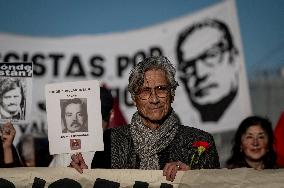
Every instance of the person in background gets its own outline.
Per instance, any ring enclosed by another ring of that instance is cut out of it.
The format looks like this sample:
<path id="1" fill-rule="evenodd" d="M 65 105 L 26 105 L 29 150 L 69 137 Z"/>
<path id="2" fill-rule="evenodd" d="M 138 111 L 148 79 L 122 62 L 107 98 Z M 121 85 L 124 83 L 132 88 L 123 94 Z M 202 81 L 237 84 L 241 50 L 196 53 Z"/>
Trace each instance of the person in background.
<path id="1" fill-rule="evenodd" d="M 200 169 L 202 168 L 211 169 L 220 167 L 218 155 L 213 138 L 209 133 L 195 128 L 181 125 L 174 110 L 170 107 L 174 99 L 175 91 L 178 84 L 175 78 L 175 69 L 167 58 L 162 56 L 151 56 L 138 63 L 132 70 L 129 77 L 128 89 L 131 95 L 137 110 L 132 117 L 131 123 L 117 128 L 109 129 L 104 132 L 104 149 L 105 161 L 101 161 L 93 160 L 91 168 L 133 169 L 156 170 L 163 170 L 163 174 L 167 180 L 173 181 L 178 170 Z M 70 166 L 76 168 L 79 172 L 83 172 L 79 164 L 84 162 L 82 157 L 73 155 Z"/>
<path id="2" fill-rule="evenodd" d="M 26 135 L 22 136 L 18 144 L 17 143 L 17 148 L 22 160 L 23 160 L 24 166 L 29 167 L 48 167 L 52 159 L 52 157 L 49 153 L 49 147 L 48 138 L 46 137 L 40 137 L 29 135 Z"/>
<path id="3" fill-rule="evenodd" d="M 102 123 L 102 127 L 104 131 L 108 129 L 109 127 L 109 122 L 111 115 L 113 107 L 113 98 L 110 91 L 104 87 L 100 87 L 100 93 L 101 107 Z M 99 161 L 104 161 L 104 157 L 103 152 L 99 151 L 95 151 L 97 152 L 87 152 L 75 154 L 76 158 L 80 158 L 80 161 L 84 161 L 82 162 L 77 162 L 76 166 L 77 165 L 81 167 L 78 169 L 85 169 L 91 166 L 91 161 L 92 163 L 93 158 L 95 158 Z M 72 163 L 71 156 L 73 154 L 57 154 L 52 157 L 54 157 L 49 166 L 50 167 L 65 167 L 70 166 L 70 163 Z"/>
<path id="4" fill-rule="evenodd" d="M 271 123 L 268 119 L 257 116 L 250 116 L 243 120 L 239 126 L 236 132 L 235 136 L 233 140 L 232 154 L 230 158 L 228 159 L 227 164 L 227 168 L 231 169 L 244 167 L 258 169 L 256 170 L 268 169 L 272 169 L 276 168 L 276 154 L 273 146 L 274 142 L 274 138 L 273 131 Z"/>
<path id="5" fill-rule="evenodd" d="M 4 168 L 19 167 L 23 166 L 16 150 L 14 146 L 13 145 L 13 141 L 16 134 L 16 131 L 12 124 L 9 122 L 7 123 L 5 123 L 1 128 L 0 150 L 0 168 Z"/>
<path id="6" fill-rule="evenodd" d="M 114 101 L 111 93 L 108 89 L 104 87 L 100 87 L 100 92 L 101 108 L 102 122 L 102 126 L 104 131 L 109 128 L 109 125 L 111 116 L 114 103 Z"/>

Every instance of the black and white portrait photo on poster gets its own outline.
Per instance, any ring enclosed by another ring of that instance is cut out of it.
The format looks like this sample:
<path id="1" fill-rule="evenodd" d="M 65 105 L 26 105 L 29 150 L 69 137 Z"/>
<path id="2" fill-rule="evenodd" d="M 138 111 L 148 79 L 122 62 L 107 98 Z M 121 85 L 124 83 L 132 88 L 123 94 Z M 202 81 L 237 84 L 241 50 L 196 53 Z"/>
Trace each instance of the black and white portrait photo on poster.
<path id="1" fill-rule="evenodd" d="M 87 103 L 87 99 L 85 98 L 74 98 L 72 99 L 61 99 L 60 102 L 61 111 L 62 129 L 62 133 L 67 133 L 84 132 L 88 132 L 88 122 Z"/>
<path id="2" fill-rule="evenodd" d="M 87 81 L 66 82 L 47 84 L 45 88 L 48 131 L 49 149 L 51 154 L 70 153 L 78 152 L 101 151 L 103 148 L 103 132 L 101 124 L 102 124 L 99 81 L 93 80 Z"/>
<path id="3" fill-rule="evenodd" d="M 14 122 L 18 123 L 22 123 L 27 122 L 27 114 L 29 114 L 31 104 L 32 76 L 32 63 L 0 63 L 0 118 L 2 123 L 8 120 Z"/>
<path id="4" fill-rule="evenodd" d="M 26 101 L 24 89 L 23 88 L 25 84 L 25 80 L 21 78 L 0 77 L 0 115 L 1 119 L 9 119 L 24 120 L 25 118 L 25 112 L 26 108 L 25 105 Z"/>
<path id="5" fill-rule="evenodd" d="M 238 66 L 235 60 L 238 55 L 238 51 L 234 43 L 233 37 L 228 26 L 222 21 L 215 19 L 204 19 L 191 25 L 180 33 L 177 44 L 177 53 L 179 76 L 183 87 L 184 87 L 189 100 L 193 106 L 195 108 L 199 111 L 202 121 L 206 122 L 210 121 L 215 122 L 219 120 L 235 98 L 238 91 Z M 196 45 L 197 42 L 200 45 Z"/>

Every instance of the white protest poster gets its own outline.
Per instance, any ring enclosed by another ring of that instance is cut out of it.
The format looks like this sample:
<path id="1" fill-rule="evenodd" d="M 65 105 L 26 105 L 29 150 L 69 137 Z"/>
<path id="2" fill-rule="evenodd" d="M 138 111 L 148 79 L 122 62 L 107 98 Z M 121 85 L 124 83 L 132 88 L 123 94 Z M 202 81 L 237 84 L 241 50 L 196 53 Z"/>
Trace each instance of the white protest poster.
<path id="1" fill-rule="evenodd" d="M 11 63 L 0 63 L 0 119 L 1 123 L 6 123 L 4 122 L 10 121 L 15 124 L 28 123 L 30 119 L 29 115 L 31 111 L 32 95 L 32 87 L 33 65 L 31 62 L 13 62 L 15 63 L 9 62 Z"/>
<path id="2" fill-rule="evenodd" d="M 100 93 L 99 82 L 95 80 L 88 81 L 82 81 L 58 83 L 48 84 L 45 86 L 46 104 L 48 128 L 49 149 L 51 154 L 70 153 L 94 151 L 99 151 L 103 150 L 103 136 L 101 114 Z"/>

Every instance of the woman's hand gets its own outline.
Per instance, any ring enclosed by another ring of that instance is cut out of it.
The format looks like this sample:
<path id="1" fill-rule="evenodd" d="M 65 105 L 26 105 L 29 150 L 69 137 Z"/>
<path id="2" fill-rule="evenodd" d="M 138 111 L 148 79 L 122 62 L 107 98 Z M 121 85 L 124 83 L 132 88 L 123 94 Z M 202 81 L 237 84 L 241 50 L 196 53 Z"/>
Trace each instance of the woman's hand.
<path id="1" fill-rule="evenodd" d="M 12 123 L 10 122 L 6 123 L 1 127 L 1 137 L 3 148 L 4 155 L 3 153 L 4 159 L 4 163 L 7 164 L 13 163 L 14 161 L 12 148 L 13 146 L 13 141 L 16 134 L 16 130 L 14 128 Z"/>
<path id="2" fill-rule="evenodd" d="M 83 173 L 83 169 L 88 169 L 88 166 L 87 166 L 81 153 L 76 153 L 78 154 L 74 154 L 71 156 L 71 160 L 72 160 L 69 166 L 70 167 L 75 168 L 78 172 L 82 174 Z"/>
<path id="3" fill-rule="evenodd" d="M 13 141 L 15 137 L 16 133 L 16 131 L 11 122 L 8 122 L 4 124 L 1 129 L 1 137 L 4 151 L 6 149 L 12 148 Z"/>
<path id="4" fill-rule="evenodd" d="M 177 161 L 175 162 L 170 162 L 166 164 L 163 170 L 163 176 L 166 176 L 166 180 L 171 181 L 173 182 L 176 176 L 177 171 L 184 171 L 189 170 L 189 166 L 184 163 L 180 162 L 182 161 Z"/>

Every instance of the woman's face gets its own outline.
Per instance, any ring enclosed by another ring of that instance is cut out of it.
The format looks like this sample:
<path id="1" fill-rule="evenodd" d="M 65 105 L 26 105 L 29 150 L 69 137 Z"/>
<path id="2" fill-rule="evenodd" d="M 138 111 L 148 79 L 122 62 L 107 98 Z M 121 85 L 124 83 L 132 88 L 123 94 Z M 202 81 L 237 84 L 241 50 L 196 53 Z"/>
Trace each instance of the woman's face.
<path id="1" fill-rule="evenodd" d="M 249 127 L 246 132 L 242 135 L 241 142 L 241 148 L 243 151 L 247 160 L 254 161 L 261 161 L 263 156 L 265 155 L 268 150 L 268 136 L 266 132 L 262 129 L 260 125 L 254 125 L 250 127 Z"/>
<path id="2" fill-rule="evenodd" d="M 136 96 L 135 100 L 135 104 L 139 113 L 141 114 L 144 123 L 147 127 L 152 128 L 155 121 L 156 122 L 162 120 L 168 113 L 170 109 L 171 105 L 171 99 L 170 90 L 169 90 L 165 88 L 169 87 L 169 83 L 165 72 L 161 70 L 149 70 L 145 72 L 145 74 L 144 83 L 141 90 L 142 91 L 140 95 L 144 95 L 143 93 L 148 96 L 144 99 L 142 99 L 138 96 Z M 142 97 L 143 98 L 146 96 Z"/>

